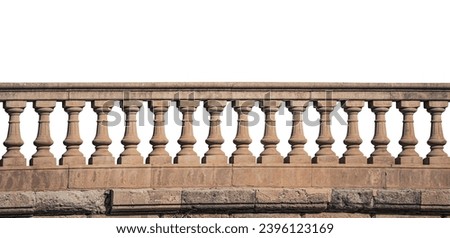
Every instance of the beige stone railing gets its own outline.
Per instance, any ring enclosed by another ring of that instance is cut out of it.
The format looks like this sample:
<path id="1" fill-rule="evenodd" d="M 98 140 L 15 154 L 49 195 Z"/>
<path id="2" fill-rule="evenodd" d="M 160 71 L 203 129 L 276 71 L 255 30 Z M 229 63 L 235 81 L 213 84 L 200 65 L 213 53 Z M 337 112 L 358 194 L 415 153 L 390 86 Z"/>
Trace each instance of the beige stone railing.
<path id="1" fill-rule="evenodd" d="M 413 189 L 450 189 L 450 160 L 444 149 L 445 141 L 441 118 L 450 98 L 450 84 L 318 83 L 2 83 L 0 87 L 0 100 L 9 116 L 9 130 L 4 144 L 7 150 L 0 161 L 0 191 L 54 191 L 100 189 L 232 188 L 328 188 Z M 62 102 L 69 119 L 67 133 L 64 143 L 67 151 L 57 159 L 50 151 L 53 141 L 50 134 L 49 119 L 57 101 Z M 39 116 L 38 134 L 34 142 L 37 151 L 29 159 L 21 153 L 22 140 L 19 126 L 26 122 L 19 119 L 28 101 L 32 103 Z M 107 117 L 115 101 L 119 101 L 126 116 L 125 133 L 121 141 L 125 148 L 118 158 L 113 157 L 108 148 L 112 141 L 108 134 Z M 79 130 L 79 115 L 88 100 L 98 117 L 96 136 L 92 142 L 95 146 L 95 152 L 87 159 L 80 151 L 80 145 L 91 142 L 81 140 Z M 178 142 L 181 148 L 173 159 L 166 150 L 168 140 L 165 131 L 164 116 L 173 100 L 183 115 L 182 132 Z M 348 128 L 345 140 L 346 150 L 340 159 L 331 148 L 335 141 L 330 131 L 330 113 L 339 101 L 348 115 Z M 413 116 L 421 102 L 431 115 L 431 132 L 428 142 L 431 151 L 423 158 L 415 151 L 416 141 Z M 153 149 L 147 156 L 142 154 L 136 149 L 141 140 L 137 137 L 136 116 L 143 103 L 147 103 L 154 114 L 154 129 L 150 143 Z M 293 115 L 292 131 L 289 143 L 292 148 L 285 158 L 277 150 L 278 139 L 275 128 L 275 115 L 282 101 Z M 238 130 L 233 142 L 237 148 L 228 158 L 220 147 L 224 142 L 220 127 L 222 110 L 230 100 L 238 118 Z M 403 116 L 403 133 L 399 142 L 402 147 L 401 153 L 395 158 L 386 150 L 390 140 L 387 135 L 385 114 L 394 103 Z M 303 149 L 306 141 L 302 116 L 309 102 L 313 102 L 316 109 L 320 114 L 320 131 L 316 142 L 320 149 L 312 156 Z M 200 101 L 204 101 L 204 106 L 210 114 L 209 136 L 206 140 L 209 150 L 203 155 L 197 154 L 193 147 L 196 142 L 193 132 L 197 128 L 192 125 L 193 115 Z M 360 150 L 361 139 L 358 126 L 358 115 L 366 101 L 375 115 L 373 143 L 374 151 L 367 158 Z M 264 146 L 263 152 L 256 156 L 248 149 L 252 141 L 248 126 L 248 115 L 257 100 L 265 116 L 265 132 L 261 142 Z"/>

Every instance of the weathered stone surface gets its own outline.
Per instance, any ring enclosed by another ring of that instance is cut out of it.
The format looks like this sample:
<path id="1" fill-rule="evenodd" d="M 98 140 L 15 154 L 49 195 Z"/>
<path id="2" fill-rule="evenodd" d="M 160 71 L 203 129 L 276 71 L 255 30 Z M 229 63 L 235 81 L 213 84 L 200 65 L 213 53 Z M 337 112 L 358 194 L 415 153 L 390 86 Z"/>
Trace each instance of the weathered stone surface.
<path id="1" fill-rule="evenodd" d="M 130 189 L 116 189 L 111 192 L 111 214 L 124 213 L 137 213 L 148 212 L 152 213 L 164 211 L 179 211 L 181 207 L 181 190 L 175 189 L 159 189 L 161 190 L 143 189 L 132 190 Z"/>
<path id="2" fill-rule="evenodd" d="M 389 210 L 393 211 L 400 210 L 408 211 L 415 210 L 419 210 L 421 202 L 421 192 L 416 190 L 376 190 L 374 198 L 374 208 L 378 210 Z"/>
<path id="3" fill-rule="evenodd" d="M 236 214 L 231 214 L 230 217 L 233 218 L 301 218 L 301 216 L 300 214 L 292 213 L 240 213 Z"/>
<path id="4" fill-rule="evenodd" d="M 442 168 L 442 166 L 437 167 L 427 166 L 426 167 L 406 168 L 394 168 L 386 169 L 386 188 L 399 188 L 432 189 L 443 189 L 450 188 L 450 174 L 448 168 Z"/>
<path id="5" fill-rule="evenodd" d="M 254 209 L 254 205 L 256 201 L 255 191 L 250 189 L 213 189 L 209 190 L 183 190 L 181 195 L 182 201 L 182 205 L 183 209 L 199 209 L 212 210 L 237 210 Z"/>
<path id="6" fill-rule="evenodd" d="M 31 181 L 32 191 L 46 191 L 67 190 L 68 186 L 68 179 L 69 175 L 67 167 L 61 166 L 57 168 L 45 169 L 47 168 L 37 169 L 33 170 Z"/>
<path id="7" fill-rule="evenodd" d="M 193 166 L 171 165 L 173 166 L 161 167 L 152 167 L 152 173 L 151 186 L 155 188 L 172 188 L 189 187 L 193 188 L 198 187 L 230 187 L 232 176 L 231 166 Z"/>
<path id="8" fill-rule="evenodd" d="M 35 203 L 34 207 L 35 211 L 35 214 L 53 214 L 51 215 L 60 214 L 101 214 L 106 212 L 105 201 L 107 196 L 107 192 L 103 190 L 75 191 L 68 190 L 70 191 L 55 191 L 35 192 Z"/>
<path id="9" fill-rule="evenodd" d="M 423 215 L 417 214 L 419 215 L 414 215 L 396 214 L 377 214 L 376 213 L 375 218 L 442 218 L 442 216 L 438 215 Z"/>
<path id="10" fill-rule="evenodd" d="M 33 191 L 32 186 L 30 181 L 31 181 L 33 171 L 32 170 L 27 168 L 21 169 L 6 169 L 0 168 L 0 191 Z"/>
<path id="11" fill-rule="evenodd" d="M 328 212 L 325 212 L 321 213 L 307 213 L 302 216 L 302 218 L 371 218 L 371 216 L 370 214 L 362 213 L 350 213 L 340 212 L 334 213 Z"/>
<path id="12" fill-rule="evenodd" d="M 301 167 L 285 165 L 279 166 L 233 166 L 233 186 L 240 187 L 273 187 L 277 188 L 284 187 L 294 188 L 303 187 L 311 187 L 311 167 Z"/>
<path id="13" fill-rule="evenodd" d="M 353 212 L 366 211 L 372 209 L 373 199 L 373 191 L 364 189 L 350 190 L 333 189 L 331 195 L 331 200 L 329 209 L 332 211 L 349 212 Z"/>
<path id="14" fill-rule="evenodd" d="M 161 215 L 161 218 L 228 218 L 231 216 L 228 214 L 216 214 L 210 213 L 212 214 L 207 213 L 195 214 L 186 213 L 182 213 L 180 214 L 165 214 Z"/>
<path id="15" fill-rule="evenodd" d="M 34 192 L 0 192 L 0 217 L 9 215 L 16 216 L 31 215 L 33 212 L 33 208 L 35 201 Z"/>
<path id="16" fill-rule="evenodd" d="M 442 210 L 446 211 L 450 210 L 450 192 L 449 188 L 444 190 L 425 190 L 421 192 L 421 210 L 437 211 Z"/>
<path id="17" fill-rule="evenodd" d="M 326 209 L 328 204 L 331 191 L 330 189 L 257 189 L 256 192 L 256 208 L 259 210 L 276 210 L 280 211 L 282 210 L 291 211 L 295 210 L 302 211 L 322 211 Z"/>
<path id="18" fill-rule="evenodd" d="M 70 168 L 69 179 L 69 189 L 96 189 L 119 188 L 146 188 L 151 187 L 151 168 L 145 165 L 139 166 L 129 166 L 121 165 L 109 167 L 89 165 L 91 166 L 74 167 Z"/>
<path id="19" fill-rule="evenodd" d="M 312 186 L 315 187 L 340 188 L 384 188 L 384 174 L 383 169 L 379 168 L 371 168 L 366 166 L 354 167 L 353 169 L 349 166 L 344 167 L 315 167 L 311 170 L 312 176 Z"/>

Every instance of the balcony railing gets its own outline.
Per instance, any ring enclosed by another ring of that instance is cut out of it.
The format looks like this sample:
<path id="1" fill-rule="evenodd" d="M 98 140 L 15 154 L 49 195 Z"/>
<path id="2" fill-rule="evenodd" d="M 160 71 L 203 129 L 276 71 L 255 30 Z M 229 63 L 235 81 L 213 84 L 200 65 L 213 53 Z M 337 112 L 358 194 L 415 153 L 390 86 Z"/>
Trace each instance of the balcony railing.
<path id="1" fill-rule="evenodd" d="M 441 116 L 448 104 L 450 97 L 450 84 L 350 83 L 2 83 L 0 87 L 0 99 L 9 118 L 9 126 L 4 144 L 6 151 L 0 161 L 0 191 L 26 191 L 107 188 L 219 187 L 299 187 L 448 188 L 450 184 L 450 160 L 444 149 L 445 141 Z M 54 142 L 51 137 L 50 124 L 59 122 L 48 119 L 57 102 L 61 102 L 68 115 L 66 139 L 62 142 L 67 149 L 60 158 L 55 158 L 50 149 Z M 27 118 L 20 117 L 28 102 L 32 102 L 34 109 L 39 116 L 37 137 L 34 141 L 36 151 L 29 159 L 20 152 L 23 142 L 21 130 Z M 169 141 L 166 134 L 165 114 L 174 100 L 182 115 L 181 135 L 177 141 L 181 148 L 172 159 L 166 148 Z M 337 156 L 332 147 L 335 141 L 331 132 L 330 115 L 338 101 L 348 116 L 346 136 L 344 142 L 346 149 L 342 156 Z M 431 123 L 419 127 L 430 127 L 429 153 L 423 158 L 415 151 L 417 141 L 414 129 L 414 113 L 422 104 L 431 116 Z M 304 148 L 306 140 L 302 115 L 311 101 L 320 115 L 320 130 L 316 141 L 319 149 L 313 154 L 307 153 Z M 285 157 L 277 150 L 276 113 L 280 106 L 284 102 L 293 117 L 289 142 L 291 149 Z M 386 148 L 391 141 L 386 131 L 386 113 L 394 104 L 403 115 L 402 135 L 399 143 L 402 149 L 398 156 L 391 155 Z M 148 154 L 141 154 L 137 148 L 141 141 L 137 133 L 137 115 L 144 102 L 153 113 L 153 134 L 150 141 L 153 150 Z M 236 148 L 228 157 L 221 148 L 224 141 L 221 131 L 221 113 L 229 101 L 237 115 L 237 132 L 233 142 Z M 261 141 L 265 149 L 258 155 L 252 154 L 248 147 L 254 140 L 249 132 L 248 117 L 256 101 L 265 115 L 264 135 Z M 358 126 L 358 114 L 367 102 L 375 117 L 373 124 L 375 132 L 371 141 L 374 150 L 366 157 L 360 150 L 361 139 Z M 193 114 L 201 101 L 209 114 L 209 135 L 206 140 L 208 148 L 205 154 L 199 154 L 193 149 L 198 139 L 194 136 Z M 97 116 L 96 136 L 92 141 L 82 141 L 79 130 L 79 114 L 84 110 L 85 102 L 89 102 Z M 123 138 L 110 138 L 108 131 L 108 115 L 115 102 L 119 102 L 125 115 L 125 132 Z M 109 150 L 112 139 L 121 139 L 124 149 L 116 159 Z M 95 150 L 88 158 L 79 150 L 83 142 L 95 144 Z"/>

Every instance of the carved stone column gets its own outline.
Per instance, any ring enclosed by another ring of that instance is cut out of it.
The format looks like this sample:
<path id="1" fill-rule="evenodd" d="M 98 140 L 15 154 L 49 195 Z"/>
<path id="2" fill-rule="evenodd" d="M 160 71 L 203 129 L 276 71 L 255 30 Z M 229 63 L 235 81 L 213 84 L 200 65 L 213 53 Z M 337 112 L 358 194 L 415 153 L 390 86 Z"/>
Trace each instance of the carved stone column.
<path id="1" fill-rule="evenodd" d="M 236 164 L 240 165 L 245 164 L 255 164 L 255 158 L 249 150 L 249 145 L 251 144 L 252 140 L 249 135 L 248 126 L 248 115 L 254 105 L 254 100 L 236 100 L 232 102 L 233 109 L 238 113 L 238 123 L 237 134 L 233 142 L 236 146 L 236 150 L 232 154 L 230 161 L 231 164 Z"/>
<path id="2" fill-rule="evenodd" d="M 67 147 L 66 152 L 62 156 L 59 162 L 60 165 L 86 165 L 86 160 L 82 153 L 80 152 L 79 147 L 83 142 L 80 136 L 79 131 L 79 114 L 82 110 L 85 105 L 85 101 L 76 101 L 68 100 L 63 102 L 63 106 L 65 110 L 68 114 L 68 124 L 67 135 L 64 141 L 64 145 Z"/>
<path id="3" fill-rule="evenodd" d="M 141 101 L 131 100 L 126 100 L 121 102 L 121 106 L 125 114 L 126 119 L 125 120 L 125 130 L 124 137 L 121 142 L 124 146 L 124 151 L 120 155 L 117 162 L 119 164 L 143 164 L 143 158 L 139 152 L 138 153 L 137 147 L 140 142 L 140 140 L 137 134 L 136 121 L 136 115 L 142 105 Z"/>
<path id="4" fill-rule="evenodd" d="M 95 152 L 91 156 L 89 160 L 89 164 L 95 165 L 104 164 L 109 164 L 107 165 L 115 164 L 115 160 L 109 150 L 109 146 L 112 142 L 109 136 L 108 131 L 108 122 L 107 115 L 111 110 L 113 106 L 113 101 L 96 100 L 92 102 L 92 107 L 97 114 L 98 119 L 97 120 L 97 130 L 95 138 L 94 137 L 93 143 L 95 146 Z"/>
<path id="5" fill-rule="evenodd" d="M 35 166 L 56 166 L 56 160 L 54 156 L 50 151 L 50 147 L 53 143 L 53 140 L 51 138 L 49 123 L 49 115 L 53 110 L 56 104 L 56 101 L 34 101 L 34 107 L 36 111 L 39 115 L 39 121 L 38 134 L 34 144 L 37 148 L 36 153 L 32 155 L 32 157 L 30 161 L 30 165 Z"/>
<path id="6" fill-rule="evenodd" d="M 322 164 L 338 164 L 339 160 L 335 153 L 332 149 L 332 145 L 335 141 L 332 136 L 330 128 L 331 121 L 330 114 L 333 110 L 337 102 L 333 100 L 320 100 L 313 103 L 320 115 L 320 127 L 318 139 L 317 138 L 316 142 L 319 146 L 318 152 L 316 152 L 315 156 L 312 160 L 313 163 Z"/>
<path id="7" fill-rule="evenodd" d="M 450 159 L 447 154 L 443 149 L 446 143 L 443 133 L 442 122 L 441 116 L 445 109 L 448 105 L 448 101 L 426 101 L 424 105 L 427 110 L 431 115 L 431 128 L 430 137 L 427 143 L 430 145 L 431 149 L 424 160 L 424 164 L 441 164 L 446 165 L 450 164 Z"/>
<path id="8" fill-rule="evenodd" d="M 26 160 L 24 156 L 20 151 L 21 146 L 24 144 L 21 138 L 20 127 L 20 115 L 24 110 L 26 106 L 26 101 L 6 101 L 3 105 L 5 110 L 9 115 L 9 125 L 8 134 L 4 144 L 7 150 L 0 161 L 0 166 L 26 166 Z"/>
<path id="9" fill-rule="evenodd" d="M 388 152 L 387 147 L 390 141 L 387 135 L 386 126 L 386 120 L 385 115 L 393 103 L 390 101 L 381 101 L 377 100 L 375 101 L 369 101 L 369 106 L 375 114 L 375 129 L 374 136 L 371 142 L 374 146 L 374 150 L 370 156 L 368 160 L 368 164 L 377 164 L 390 165 L 394 163 L 394 157 Z"/>
<path id="10" fill-rule="evenodd" d="M 264 146 L 264 150 L 261 153 L 257 160 L 258 163 L 270 165 L 275 164 L 283 164 L 283 158 L 277 150 L 276 147 L 280 140 L 278 138 L 276 132 L 276 124 L 275 115 L 281 105 L 281 101 L 273 100 L 266 100 L 264 101 L 260 101 L 260 106 L 261 110 L 265 113 L 265 130 L 264 135 L 261 142 Z"/>
<path id="11" fill-rule="evenodd" d="M 364 105 L 364 101 L 356 100 L 348 100 L 342 102 L 344 110 L 348 115 L 348 120 L 347 135 L 344 141 L 347 147 L 347 149 L 342 158 L 340 159 L 340 163 L 349 164 L 367 164 L 367 159 L 360 150 L 359 148 L 362 141 L 359 134 L 358 118 L 358 114 L 362 109 Z"/>
<path id="12" fill-rule="evenodd" d="M 293 114 L 292 126 L 292 130 L 290 139 L 288 141 L 292 148 L 285 159 L 285 163 L 298 164 L 311 164 L 311 158 L 304 149 L 304 145 L 306 144 L 307 140 L 304 135 L 303 130 L 303 113 L 308 105 L 308 101 L 304 100 L 299 101 L 288 101 L 287 106 L 289 110 Z"/>
<path id="13" fill-rule="evenodd" d="M 168 142 L 169 142 L 166 136 L 165 131 L 165 127 L 164 114 L 167 112 L 170 105 L 170 101 L 164 100 L 149 101 L 149 106 L 150 110 L 154 113 L 154 129 L 152 137 L 150 143 L 153 147 L 153 149 L 146 159 L 146 164 L 172 164 L 172 159 L 165 147 Z"/>
<path id="14" fill-rule="evenodd" d="M 200 164 L 200 158 L 197 154 L 193 149 L 196 140 L 193 134 L 193 128 L 192 124 L 193 120 L 193 114 L 198 106 L 200 102 L 197 100 L 178 100 L 177 103 L 177 107 L 179 108 L 183 115 L 182 130 L 181 135 L 178 141 L 182 149 L 179 151 L 174 159 L 174 164 L 189 164 L 193 165 Z"/>
<path id="15" fill-rule="evenodd" d="M 228 159 L 224 152 L 222 151 L 221 146 L 224 142 L 224 140 L 221 134 L 221 130 L 220 125 L 221 124 L 220 115 L 226 105 L 227 101 L 223 100 L 209 100 L 205 102 L 205 106 L 206 110 L 210 113 L 210 121 L 209 134 L 206 142 L 209 146 L 209 148 L 205 155 L 202 159 L 202 163 L 211 164 L 220 164 L 222 165 L 227 164 Z"/>
<path id="16" fill-rule="evenodd" d="M 420 165 L 424 163 L 422 159 L 415 150 L 415 146 L 418 142 L 415 136 L 414 129 L 414 124 L 413 115 L 417 110 L 420 105 L 420 101 L 397 101 L 397 107 L 404 116 L 403 123 L 403 130 L 402 137 L 399 142 L 402 147 L 402 151 L 395 160 L 396 164 L 411 165 Z"/>

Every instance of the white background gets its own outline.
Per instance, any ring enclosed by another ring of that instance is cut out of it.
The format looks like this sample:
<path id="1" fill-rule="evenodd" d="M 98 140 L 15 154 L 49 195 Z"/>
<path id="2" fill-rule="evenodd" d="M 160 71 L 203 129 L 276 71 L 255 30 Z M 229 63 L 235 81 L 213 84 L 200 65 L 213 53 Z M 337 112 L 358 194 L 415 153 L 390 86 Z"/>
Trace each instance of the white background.
<path id="1" fill-rule="evenodd" d="M 16 0 L 12 1 L 0 1 L 0 82 L 119 82 L 236 81 L 340 82 L 449 82 L 450 76 L 450 5 L 447 1 L 392 1 L 264 1 L 235 0 L 221 1 L 116 1 L 85 0 L 71 1 L 51 0 L 33 1 Z M 67 123 L 67 116 L 59 103 L 50 118 L 53 141 L 52 151 L 58 159 L 65 150 L 63 144 Z M 37 116 L 30 104 L 22 115 L 22 136 L 25 142 L 22 151 L 28 158 L 36 151 L 33 145 L 37 130 Z M 95 135 L 95 115 L 88 103 L 81 115 L 81 132 L 84 142 L 82 150 L 87 158 L 95 150 L 91 143 Z M 426 142 L 429 135 L 429 114 L 421 107 L 415 115 L 416 134 L 419 140 L 417 149 L 422 157 L 430 150 Z M 393 105 L 388 114 L 388 134 L 391 140 L 389 148 L 395 157 L 400 151 L 401 115 Z M 373 136 L 373 115 L 366 106 L 360 114 L 360 124 L 363 152 L 368 156 L 374 148 L 369 142 Z M 142 113 L 145 122 L 139 127 L 140 149 L 145 158 L 151 149 L 148 143 L 153 130 L 147 119 L 150 115 L 145 106 Z M 285 109 L 284 114 L 279 116 L 277 130 L 281 141 L 278 148 L 284 156 L 289 152 L 288 138 L 291 130 L 285 125 L 291 114 Z M 170 123 L 167 132 L 170 142 L 167 149 L 174 156 L 179 148 L 176 141 L 180 134 L 180 127 L 173 122 L 174 114 L 178 115 L 172 106 L 169 113 Z M 223 148 L 228 155 L 235 149 L 232 141 L 236 132 L 236 114 L 230 109 L 233 125 L 222 127 L 226 141 Z M 342 142 L 345 137 L 346 126 L 333 121 L 332 130 L 336 142 L 333 148 L 339 156 L 346 150 Z M 111 150 L 117 157 L 123 148 L 120 142 L 124 131 L 123 124 L 109 128 L 113 142 Z M 207 126 L 202 122 L 202 128 L 195 127 L 197 153 L 201 155 L 206 151 Z M 309 141 L 305 147 L 312 156 L 318 148 L 314 141 L 317 137 L 318 126 L 306 126 L 305 132 Z M 253 140 L 251 150 L 257 155 L 263 149 L 259 142 L 263 134 L 262 123 L 250 129 Z M 7 114 L 0 108 L 0 141 L 5 141 L 7 130 Z M 314 108 L 310 110 L 310 120 L 318 119 Z M 201 121 L 203 110 L 201 106 L 195 116 Z M 450 136 L 448 123 L 444 123 L 445 136 Z M 445 112 L 444 121 L 450 121 L 450 113 Z M 345 112 L 339 113 L 346 120 Z M 1 155 L 6 150 L 0 147 Z M 261 115 L 260 109 L 254 108 Z"/>

